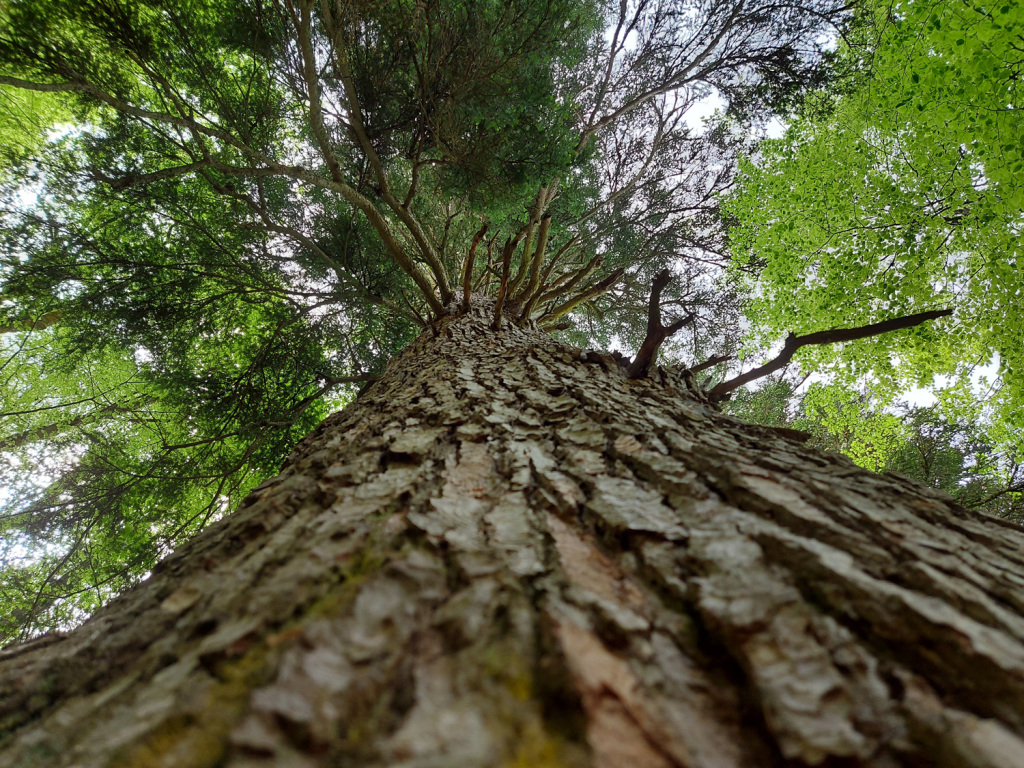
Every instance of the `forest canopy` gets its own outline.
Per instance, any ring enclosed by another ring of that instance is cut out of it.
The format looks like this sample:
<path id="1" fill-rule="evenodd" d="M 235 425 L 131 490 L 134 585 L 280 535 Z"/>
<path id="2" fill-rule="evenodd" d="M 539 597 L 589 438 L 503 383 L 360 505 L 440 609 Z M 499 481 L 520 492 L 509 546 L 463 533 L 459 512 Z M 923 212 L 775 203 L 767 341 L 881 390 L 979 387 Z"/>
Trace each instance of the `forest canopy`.
<path id="1" fill-rule="evenodd" d="M 1022 487 L 1018 466 L 1024 439 L 1024 345 L 1021 243 L 1024 185 L 1024 121 L 1021 117 L 1024 11 L 1018 3 L 904 2 L 870 4 L 840 38 L 835 66 L 843 75 L 802 102 L 781 138 L 764 141 L 741 165 L 736 187 L 724 204 L 737 223 L 730 234 L 731 270 L 749 296 L 750 342 L 755 349 L 784 333 L 817 330 L 824 323 L 858 325 L 883 315 L 907 313 L 939 305 L 954 309 L 951 317 L 898 336 L 881 336 L 873 344 L 815 347 L 802 361 L 805 366 L 844 384 L 869 389 L 871 398 L 885 405 L 912 386 L 933 386 L 943 418 L 985 426 L 986 439 L 1003 458 L 1000 470 L 1006 488 Z"/>
<path id="2" fill-rule="evenodd" d="M 988 409 L 1005 451 L 1019 444 L 1011 373 L 1020 355 L 1020 324 L 1001 322 L 1019 304 L 1020 147 L 1016 122 L 1019 13 L 950 3 L 888 6 L 812 0 L 783 6 L 750 0 L 418 2 L 14 0 L 0 11 L 0 128 L 0 280 L 0 458 L 5 488 L 0 494 L 0 636 L 17 637 L 73 623 L 140 578 L 161 556 L 236 506 L 325 415 L 343 405 L 425 326 L 475 292 L 490 293 L 508 317 L 555 332 L 579 348 L 610 347 L 635 356 L 646 341 L 653 281 L 666 327 L 679 329 L 663 350 L 663 363 L 693 369 L 710 390 L 762 358 L 788 334 L 865 326 L 932 310 L 954 314 L 878 337 L 798 350 L 793 365 L 890 394 L 940 373 L 957 377 L 942 399 L 960 408 Z M 995 398 L 981 402 L 966 390 L 971 368 L 997 355 L 1001 369 Z M 761 141 L 773 120 L 790 126 L 782 140 Z"/>

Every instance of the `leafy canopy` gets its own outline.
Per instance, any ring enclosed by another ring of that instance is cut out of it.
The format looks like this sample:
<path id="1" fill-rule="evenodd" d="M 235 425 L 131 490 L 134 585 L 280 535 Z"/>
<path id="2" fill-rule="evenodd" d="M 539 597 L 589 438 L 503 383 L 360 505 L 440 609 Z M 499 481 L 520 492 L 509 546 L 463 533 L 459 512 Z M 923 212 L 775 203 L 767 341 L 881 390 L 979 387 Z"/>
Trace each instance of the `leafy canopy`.
<path id="1" fill-rule="evenodd" d="M 1005 446 L 1024 446 L 1024 324 L 1020 323 L 1024 272 L 1020 266 L 1024 200 L 1024 121 L 1021 117 L 1024 17 L 1021 4 L 906 0 L 896 4 L 867 2 L 858 24 L 839 41 L 838 67 L 848 73 L 842 87 L 829 89 L 809 100 L 781 139 L 766 142 L 742 166 L 738 188 L 726 204 L 736 223 L 731 235 L 735 277 L 751 295 L 751 337 L 765 343 L 788 331 L 816 330 L 826 325 L 859 325 L 882 317 L 950 307 L 954 316 L 904 333 L 842 348 L 819 348 L 802 354 L 805 366 L 839 374 L 846 383 L 865 382 L 885 401 L 908 386 L 928 384 L 937 374 L 945 387 L 938 395 L 953 419 L 977 412 L 977 367 L 998 362 L 998 380 L 980 382 L 981 392 L 992 391 L 987 407 L 994 439 Z"/>

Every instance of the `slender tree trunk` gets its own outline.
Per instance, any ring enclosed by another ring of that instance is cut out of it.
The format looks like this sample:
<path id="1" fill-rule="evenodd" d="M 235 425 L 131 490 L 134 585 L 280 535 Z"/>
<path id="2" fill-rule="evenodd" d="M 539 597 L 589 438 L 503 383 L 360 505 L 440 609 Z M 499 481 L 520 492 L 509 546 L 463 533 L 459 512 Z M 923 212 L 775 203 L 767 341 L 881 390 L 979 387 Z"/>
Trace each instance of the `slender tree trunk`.
<path id="1" fill-rule="evenodd" d="M 446 317 L 391 363 L 383 377 L 346 410 L 328 419 L 296 448 L 282 474 L 259 487 L 239 509 L 163 561 L 146 581 L 65 637 L 47 637 L 3 651 L 0 663 L 0 764 L 5 766 L 364 767 L 589 766 L 635 768 L 801 765 L 1024 766 L 1024 529 L 956 507 L 947 497 L 898 476 L 877 476 L 776 433 L 717 414 L 683 379 L 663 373 L 632 381 L 618 365 L 565 348 L 539 332 L 509 325 L 492 332 L 494 305 L 476 301 L 468 314 Z"/>

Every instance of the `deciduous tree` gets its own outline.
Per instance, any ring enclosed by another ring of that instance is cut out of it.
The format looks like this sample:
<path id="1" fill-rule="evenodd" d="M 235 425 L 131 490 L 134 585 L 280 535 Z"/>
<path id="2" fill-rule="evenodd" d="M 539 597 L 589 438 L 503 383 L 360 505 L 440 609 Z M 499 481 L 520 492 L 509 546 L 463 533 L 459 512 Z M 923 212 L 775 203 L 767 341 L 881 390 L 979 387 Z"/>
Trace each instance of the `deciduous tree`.
<path id="1" fill-rule="evenodd" d="M 869 345 L 818 348 L 800 353 L 805 367 L 844 376 L 848 384 L 868 379 L 874 392 L 891 396 L 907 388 L 929 383 L 938 374 L 952 418 L 964 418 L 979 397 L 985 397 L 1003 446 L 1020 450 L 1024 393 L 1020 371 L 1022 353 L 1020 239 L 1024 193 L 1020 76 L 1024 12 L 1017 3 L 910 2 L 865 4 L 859 23 L 840 38 L 836 69 L 847 73 L 837 86 L 815 95 L 790 124 L 784 138 L 765 142 L 745 165 L 729 206 L 736 224 L 732 234 L 737 279 L 756 292 L 752 300 L 752 336 L 770 344 L 783 334 L 819 331 L 824 323 L 863 325 L 884 314 L 906 315 L 939 305 L 954 309 L 951 317 Z M 990 363 L 999 371 L 995 379 L 971 394 L 977 368 Z"/>

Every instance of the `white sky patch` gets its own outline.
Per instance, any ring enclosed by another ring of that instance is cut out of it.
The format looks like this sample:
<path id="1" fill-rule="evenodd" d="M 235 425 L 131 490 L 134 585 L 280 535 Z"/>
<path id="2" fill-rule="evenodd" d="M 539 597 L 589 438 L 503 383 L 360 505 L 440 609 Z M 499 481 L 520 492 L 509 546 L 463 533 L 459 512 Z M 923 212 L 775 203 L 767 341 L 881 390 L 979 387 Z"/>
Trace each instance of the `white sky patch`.
<path id="1" fill-rule="evenodd" d="M 686 112 L 684 121 L 691 131 L 697 134 L 704 133 L 707 121 L 717 113 L 724 111 L 727 102 L 716 92 L 696 101 Z"/>
<path id="2" fill-rule="evenodd" d="M 764 137 L 768 139 L 777 139 L 782 138 L 788 126 L 779 117 L 775 116 L 768 121 L 765 127 Z"/>
<path id="3" fill-rule="evenodd" d="M 42 181 L 38 181 L 30 185 L 27 185 L 17 190 L 15 194 L 15 199 L 20 211 L 28 211 L 37 207 L 38 202 L 38 198 L 42 188 Z"/>
<path id="4" fill-rule="evenodd" d="M 952 385 L 955 381 L 951 376 L 936 376 L 934 384 L 926 388 L 914 388 L 903 394 L 900 399 L 905 401 L 915 406 L 930 406 L 939 402 L 934 392 Z M 1000 360 L 997 354 L 994 360 L 986 365 L 977 367 L 971 375 L 971 387 L 974 392 L 978 393 L 979 399 L 986 399 L 985 392 L 998 377 Z"/>

